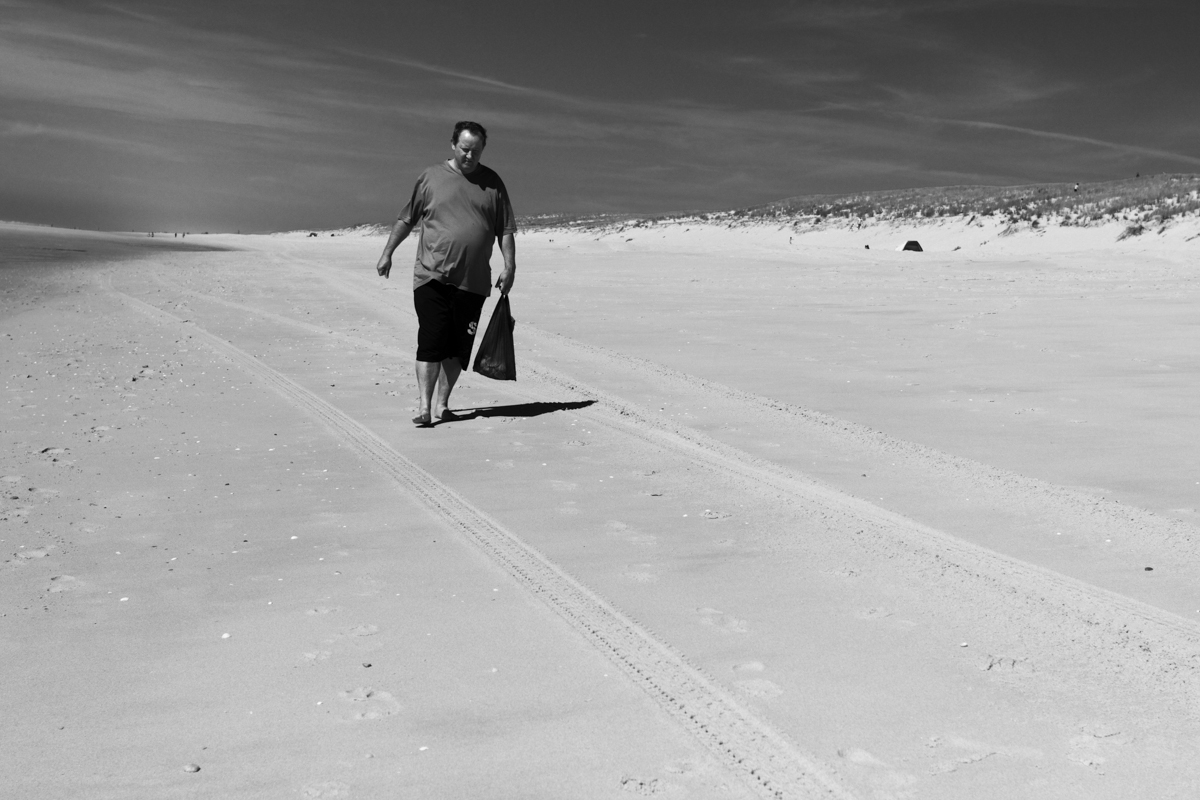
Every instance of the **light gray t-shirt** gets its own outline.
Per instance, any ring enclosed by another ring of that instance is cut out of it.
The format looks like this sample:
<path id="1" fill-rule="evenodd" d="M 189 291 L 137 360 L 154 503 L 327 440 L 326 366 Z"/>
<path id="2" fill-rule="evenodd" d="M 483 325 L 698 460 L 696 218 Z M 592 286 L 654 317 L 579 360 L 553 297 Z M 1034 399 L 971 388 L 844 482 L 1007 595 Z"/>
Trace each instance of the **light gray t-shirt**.
<path id="1" fill-rule="evenodd" d="M 433 279 L 487 297 L 492 287 L 490 260 L 495 240 L 504 234 L 516 232 L 515 217 L 503 182 L 494 171 L 480 164 L 468 175 L 461 174 L 444 162 L 426 169 L 418 178 L 411 197 L 398 218 L 414 228 L 421 227 L 414 271 L 414 289 Z"/>

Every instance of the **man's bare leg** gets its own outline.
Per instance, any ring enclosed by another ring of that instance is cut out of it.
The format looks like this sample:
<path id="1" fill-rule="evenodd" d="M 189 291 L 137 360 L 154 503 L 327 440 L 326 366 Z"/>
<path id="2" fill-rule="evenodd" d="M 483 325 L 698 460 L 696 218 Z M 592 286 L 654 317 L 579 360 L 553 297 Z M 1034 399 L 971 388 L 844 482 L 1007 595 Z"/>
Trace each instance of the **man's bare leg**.
<path id="1" fill-rule="evenodd" d="M 449 399 L 453 388 L 462 371 L 461 365 L 456 357 L 441 361 L 437 397 L 437 403 L 434 407 L 434 415 L 433 419 L 438 420 L 444 419 L 449 412 Z"/>
<path id="2" fill-rule="evenodd" d="M 438 383 L 442 365 L 438 362 L 427 362 L 417 360 L 415 364 L 415 369 L 418 386 L 419 400 L 419 415 L 413 419 L 414 424 L 421 425 L 432 425 L 432 416 L 431 409 L 435 387 Z"/>

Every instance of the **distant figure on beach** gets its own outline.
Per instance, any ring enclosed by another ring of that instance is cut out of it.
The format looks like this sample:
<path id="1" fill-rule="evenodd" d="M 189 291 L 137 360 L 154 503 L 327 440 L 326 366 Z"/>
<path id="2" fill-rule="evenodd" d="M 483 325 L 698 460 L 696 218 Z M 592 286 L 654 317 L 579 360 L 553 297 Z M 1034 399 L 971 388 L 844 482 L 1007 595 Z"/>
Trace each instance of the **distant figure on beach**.
<path id="1" fill-rule="evenodd" d="M 464 121 L 456 123 L 451 137 L 452 158 L 425 170 L 419 177 L 409 200 L 400 213 L 376 267 L 378 275 L 389 279 L 394 249 L 419 225 L 420 235 L 414 269 L 414 304 L 418 319 L 416 366 L 420 406 L 413 423 L 424 428 L 456 418 L 449 408 L 449 396 L 462 370 L 467 368 L 482 307 L 492 287 L 490 261 L 494 243 L 499 238 L 504 267 L 494 285 L 506 296 L 515 279 L 515 218 L 506 188 L 499 175 L 479 162 L 488 137 L 485 128 L 476 122 Z"/>
<path id="2" fill-rule="evenodd" d="M 1078 194 L 1079 188 L 1079 184 L 1077 181 L 1074 185 L 1074 192 Z"/>

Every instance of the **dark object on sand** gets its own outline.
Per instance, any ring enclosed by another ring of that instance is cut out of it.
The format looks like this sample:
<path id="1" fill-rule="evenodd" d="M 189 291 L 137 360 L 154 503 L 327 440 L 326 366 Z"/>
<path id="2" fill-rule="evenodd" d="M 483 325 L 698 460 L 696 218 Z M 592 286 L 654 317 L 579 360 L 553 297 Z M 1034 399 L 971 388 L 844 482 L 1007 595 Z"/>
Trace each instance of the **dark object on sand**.
<path id="1" fill-rule="evenodd" d="M 513 336 L 515 321 L 512 317 L 508 297 L 505 293 L 497 303 L 477 352 L 472 369 L 479 374 L 498 380 L 516 380 L 515 351 Z"/>
<path id="2" fill-rule="evenodd" d="M 923 252 L 923 249 L 917 240 L 908 240 L 901 249 L 903 251 L 908 251 Z"/>

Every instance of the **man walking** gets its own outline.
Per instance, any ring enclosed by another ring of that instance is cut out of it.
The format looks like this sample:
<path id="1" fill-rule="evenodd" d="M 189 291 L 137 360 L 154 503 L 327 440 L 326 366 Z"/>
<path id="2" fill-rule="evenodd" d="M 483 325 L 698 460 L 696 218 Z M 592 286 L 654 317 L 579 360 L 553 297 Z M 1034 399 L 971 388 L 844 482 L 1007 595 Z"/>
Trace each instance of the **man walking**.
<path id="1" fill-rule="evenodd" d="M 450 393 L 462 370 L 467 368 L 482 306 L 492 287 L 490 262 L 494 241 L 499 238 L 505 267 L 494 285 L 506 296 L 515 279 L 515 219 L 504 183 L 496 173 L 479 162 L 487 140 L 486 130 L 476 122 L 462 121 L 453 127 L 451 159 L 427 169 L 419 176 L 410 198 L 397 219 L 376 268 L 380 277 L 389 278 L 393 251 L 417 226 L 421 227 L 414 272 L 414 303 L 419 323 L 416 367 L 420 405 L 414 424 L 424 427 L 456 418 L 449 408 Z"/>

